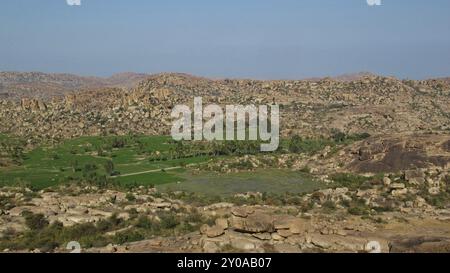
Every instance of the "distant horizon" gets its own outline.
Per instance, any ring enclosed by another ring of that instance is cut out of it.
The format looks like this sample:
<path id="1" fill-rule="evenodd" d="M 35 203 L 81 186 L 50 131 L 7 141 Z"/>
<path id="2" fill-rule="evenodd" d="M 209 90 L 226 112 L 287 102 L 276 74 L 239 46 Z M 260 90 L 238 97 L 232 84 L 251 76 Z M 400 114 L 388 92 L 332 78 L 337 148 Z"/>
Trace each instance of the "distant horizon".
<path id="1" fill-rule="evenodd" d="M 303 78 L 265 78 L 243 77 L 210 76 L 195 74 L 187 72 L 174 71 L 170 72 L 169 71 L 153 72 L 145 72 L 125 71 L 113 73 L 108 75 L 104 74 L 98 75 L 78 73 L 64 72 L 59 72 L 31 71 L 6 70 L 0 70 L 0 73 L 39 73 L 51 75 L 69 75 L 79 77 L 83 77 L 87 78 L 91 77 L 103 79 L 107 79 L 118 75 L 131 74 L 137 75 L 154 76 L 168 74 L 176 74 L 185 75 L 213 80 L 233 79 L 238 80 L 250 80 L 271 81 L 284 80 L 288 81 L 293 80 L 308 80 L 330 78 L 336 79 L 337 78 L 370 75 L 388 78 L 395 78 L 401 80 L 418 80 L 416 81 L 424 80 L 445 79 L 450 78 L 450 75 L 439 76 L 423 78 L 424 79 L 404 78 L 398 77 L 394 75 L 384 75 L 368 71 L 353 72 L 345 73 L 334 75 L 321 75 Z"/>
<path id="2" fill-rule="evenodd" d="M 367 0 L 338 1 L 334 0 L 230 0 L 224 1 L 196 0 L 155 0 L 151 1 L 129 0 L 88 0 L 71 2 L 72 6 L 65 0 L 16 0 L 3 2 L 0 11 L 0 71 L 41 71 L 45 73 L 63 73 L 104 77 L 124 71 L 136 71 L 140 73 L 157 74 L 164 71 L 185 73 L 210 78 L 287 79 L 305 79 L 317 77 L 330 77 L 367 71 L 380 75 L 387 75 L 401 79 L 420 79 L 450 77 L 450 0 L 382 0 L 380 5 L 369 5 Z"/>

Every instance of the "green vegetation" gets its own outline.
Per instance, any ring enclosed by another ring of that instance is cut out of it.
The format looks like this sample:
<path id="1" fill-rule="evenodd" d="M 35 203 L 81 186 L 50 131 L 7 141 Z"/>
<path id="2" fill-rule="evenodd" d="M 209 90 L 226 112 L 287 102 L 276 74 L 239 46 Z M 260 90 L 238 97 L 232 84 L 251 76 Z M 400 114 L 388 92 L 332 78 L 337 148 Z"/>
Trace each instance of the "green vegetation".
<path id="1" fill-rule="evenodd" d="M 9 163 L 6 163 L 9 161 L 14 164 L 19 165 L 23 163 L 24 157 L 24 147 L 26 143 L 23 139 L 19 138 L 9 138 L 4 135 L 0 135 L 0 167 L 5 166 Z"/>
<path id="2" fill-rule="evenodd" d="M 447 208 L 450 204 L 450 176 L 446 176 L 443 181 L 444 185 L 443 189 L 437 195 L 433 195 L 429 194 L 428 189 L 427 187 L 423 186 L 419 193 L 419 195 L 423 197 L 427 202 L 429 204 L 439 208 Z"/>
<path id="3" fill-rule="evenodd" d="M 332 133 L 331 139 L 336 143 L 350 143 L 355 141 L 359 141 L 370 137 L 370 134 L 366 133 L 348 134 L 342 132 L 338 130 L 334 129 Z"/>
<path id="4" fill-rule="evenodd" d="M 357 199 L 343 205 L 347 206 L 347 209 L 348 213 L 355 215 L 361 216 L 368 215 L 370 214 L 371 208 L 365 204 L 365 201 L 361 199 Z"/>
<path id="5" fill-rule="evenodd" d="M 294 153 L 303 153 L 311 155 L 323 150 L 327 146 L 335 149 L 338 145 L 349 144 L 353 142 L 365 139 L 371 136 L 367 133 L 355 134 L 346 134 L 342 132 L 337 130 L 333 130 L 331 138 L 303 138 L 299 136 L 295 135 L 288 141 L 283 144 L 289 152 Z"/>
<path id="6" fill-rule="evenodd" d="M 322 138 L 316 139 L 302 139 L 301 137 L 297 136 L 293 136 L 289 142 L 288 147 L 289 152 L 296 153 L 303 153 L 310 154 L 310 155 L 322 150 L 327 146 L 333 146 L 334 142 L 331 140 Z"/>
<path id="7" fill-rule="evenodd" d="M 204 172 L 197 174 L 184 173 L 179 176 L 184 179 L 179 183 L 165 184 L 157 185 L 158 190 L 165 192 L 184 191 L 194 193 L 198 195 L 213 196 L 231 196 L 237 193 L 248 192 L 265 192 L 275 194 L 283 194 L 287 192 L 297 194 L 310 192 L 325 187 L 324 184 L 315 180 L 308 174 L 294 171 L 273 169 L 258 169 L 251 172 L 220 174 L 212 172 Z"/>
<path id="8" fill-rule="evenodd" d="M 371 185 L 374 184 L 379 183 L 383 176 L 382 174 L 377 175 L 372 177 L 368 177 L 359 175 L 344 173 L 337 173 L 339 174 L 335 174 L 330 177 L 334 182 L 333 186 L 336 187 L 345 187 L 350 189 L 351 190 L 363 189 L 367 189 L 371 188 Z"/>
<path id="9" fill-rule="evenodd" d="M 181 182 L 190 176 L 184 174 L 187 166 L 193 164 L 202 164 L 213 158 L 217 159 L 234 156 L 253 155 L 260 153 L 260 141 L 229 141 L 199 142 L 173 141 L 169 136 L 138 136 L 134 135 L 120 136 L 82 137 L 65 141 L 54 145 L 45 145 L 29 150 L 25 150 L 26 141 L 19 138 L 0 135 L 0 186 L 9 185 L 18 185 L 27 186 L 34 189 L 41 189 L 64 183 L 86 183 L 99 186 L 130 187 L 141 185 L 153 186 L 170 183 Z M 366 136 L 346 136 L 345 137 L 306 139 L 295 136 L 290 140 L 283 140 L 277 153 L 283 153 L 287 152 L 313 154 L 319 152 L 327 146 L 337 147 L 342 139 L 349 141 Z M 252 163 L 243 161 L 229 167 L 243 170 L 252 169 Z"/>
<path id="10" fill-rule="evenodd" d="M 17 234 L 13 229 L 6 232 L 4 237 L 0 239 L 0 249 L 22 250 L 25 249 L 38 249 L 45 252 L 50 252 L 59 247 L 64 248 L 67 243 L 75 239 L 80 243 L 83 248 L 102 247 L 112 242 L 116 244 L 120 244 L 147 239 L 160 235 L 169 236 L 176 236 L 197 230 L 202 224 L 214 222 L 214 220 L 201 215 L 196 211 L 180 214 L 179 211 L 171 211 L 167 212 L 159 212 L 157 216 L 160 220 L 153 219 L 146 215 L 141 215 L 125 220 L 117 218 L 114 214 L 110 217 L 100 221 L 95 224 L 91 223 L 79 224 L 69 227 L 64 227 L 60 222 L 56 222 L 49 224 L 42 215 L 27 213 L 24 216 L 29 230 L 21 234 Z M 106 233 L 121 230 L 121 231 L 108 234 Z"/>
<path id="11" fill-rule="evenodd" d="M 5 163 L 8 158 L 10 163 L 6 166 L 0 166 L 0 185 L 26 185 L 36 189 L 40 189 L 67 182 L 84 182 L 100 186 L 112 185 L 117 186 L 144 185 L 152 185 L 175 182 L 181 180 L 177 175 L 183 170 L 171 171 L 160 171 L 171 167 L 201 163 L 207 161 L 208 157 L 201 155 L 192 156 L 185 154 L 181 156 L 176 152 L 179 144 L 172 141 L 170 137 L 160 136 L 85 137 L 69 140 L 53 146 L 42 146 L 29 151 L 23 150 L 22 141 L 16 140 L 2 136 L 0 150 Z M 192 147 L 191 152 L 196 150 Z M 153 171 L 148 173 L 139 173 Z"/>
<path id="12" fill-rule="evenodd" d="M 41 230 L 48 226 L 49 224 L 44 215 L 42 214 L 37 214 L 25 213 L 24 218 L 25 218 L 25 222 L 28 228 L 32 230 Z"/>

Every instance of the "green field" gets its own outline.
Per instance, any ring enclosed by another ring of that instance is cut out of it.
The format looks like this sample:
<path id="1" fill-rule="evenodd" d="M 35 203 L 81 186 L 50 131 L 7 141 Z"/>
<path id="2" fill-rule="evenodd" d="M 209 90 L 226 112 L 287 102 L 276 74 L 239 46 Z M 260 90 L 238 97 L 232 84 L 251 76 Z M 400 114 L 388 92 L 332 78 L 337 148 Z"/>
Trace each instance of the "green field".
<path id="1" fill-rule="evenodd" d="M 203 142 L 175 142 L 168 136 L 110 136 L 82 137 L 65 141 L 55 145 L 45 145 L 29 150 L 23 149 L 25 140 L 0 134 L 0 186 L 11 185 L 25 185 L 37 189 L 41 189 L 64 183 L 77 182 L 86 182 L 96 185 L 105 186 L 109 185 L 122 186 L 153 185 L 162 190 L 180 190 L 208 194 L 228 195 L 240 192 L 256 191 L 261 192 L 283 193 L 287 192 L 299 193 L 313 190 L 321 186 L 304 173 L 287 170 L 269 170 L 259 169 L 255 171 L 235 174 L 219 174 L 211 172 L 204 172 L 193 175 L 185 166 L 202 164 L 214 159 L 260 153 L 260 143 L 247 141 Z M 321 150 L 326 146 L 332 146 L 334 151 L 342 144 L 365 136 L 346 136 L 338 133 L 334 138 L 303 139 L 298 137 L 282 141 L 278 153 L 291 152 L 296 153 L 313 154 Z"/>
<path id="2" fill-rule="evenodd" d="M 221 174 L 206 172 L 194 175 L 188 172 L 180 174 L 182 180 L 177 183 L 165 184 L 156 185 L 160 191 L 183 191 L 215 196 L 222 196 L 233 195 L 237 193 L 254 192 L 281 194 L 288 193 L 303 193 L 315 191 L 325 186 L 321 183 L 312 179 L 310 175 L 297 171 L 273 169 L 262 169 L 257 171 L 237 173 Z"/>
<path id="3" fill-rule="evenodd" d="M 115 174 L 109 178 L 122 185 L 133 184 L 145 185 L 175 182 L 181 180 L 177 175 L 185 170 L 181 166 L 199 163 L 207 161 L 209 157 L 203 156 L 180 158 L 169 158 L 169 151 L 176 149 L 175 144 L 171 143 L 170 138 L 165 136 L 132 136 L 128 137 L 83 137 L 66 141 L 55 146 L 44 146 L 24 153 L 21 164 L 12 166 L 0 167 L 0 185 L 15 185 L 22 184 L 31 185 L 35 188 L 43 188 L 83 177 L 83 172 L 87 165 L 91 165 L 97 175 L 109 176 L 104 166 L 109 162 L 113 163 Z M 152 153 L 160 153 L 164 159 L 152 159 Z M 180 167 L 178 169 L 164 171 L 164 168 Z M 5 140 L 6 136 L 2 135 L 0 139 Z M 142 172 L 149 172 L 141 174 L 133 175 Z"/>

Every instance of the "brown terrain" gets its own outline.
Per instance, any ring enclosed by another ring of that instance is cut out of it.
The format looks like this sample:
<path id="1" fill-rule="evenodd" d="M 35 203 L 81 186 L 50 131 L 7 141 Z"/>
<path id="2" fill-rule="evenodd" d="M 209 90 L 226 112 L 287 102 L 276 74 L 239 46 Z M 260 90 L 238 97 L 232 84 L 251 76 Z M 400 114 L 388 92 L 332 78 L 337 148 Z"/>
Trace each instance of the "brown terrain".
<path id="1" fill-rule="evenodd" d="M 123 73 L 114 75 L 108 78 L 90 77 L 85 77 L 69 74 L 51 74 L 36 72 L 22 73 L 24 72 L 0 72 L 0 98 L 19 99 L 25 97 L 45 99 L 58 96 L 62 96 L 83 90 L 96 89 L 104 87 L 109 87 L 132 88 L 139 82 L 145 79 L 149 75 L 134 73 Z"/>
<path id="2" fill-rule="evenodd" d="M 192 103 L 194 96 L 203 96 L 204 103 L 235 104 L 263 104 L 275 102 L 281 105 L 282 112 L 282 135 L 298 134 L 304 136 L 328 135 L 334 129 L 349 133 L 365 132 L 371 135 L 401 133 L 426 133 L 434 131 L 449 132 L 450 95 L 449 84 L 438 80 L 422 81 L 401 81 L 394 78 L 367 76 L 355 81 L 337 81 L 329 78 L 317 81 L 264 81 L 242 80 L 212 80 L 181 74 L 163 74 L 153 76 L 141 82 L 133 89 L 129 91 L 122 88 L 105 88 L 89 91 L 82 91 L 59 97 L 50 97 L 48 93 L 41 99 L 24 96 L 20 101 L 5 99 L 1 101 L 0 126 L 2 132 L 33 138 L 39 137 L 50 138 L 70 138 L 83 135 L 100 135 L 105 133 L 124 134 L 130 131 L 138 133 L 153 134 L 168 134 L 170 129 L 170 111 L 173 106 L 180 103 Z"/>
<path id="3" fill-rule="evenodd" d="M 3 233 L 13 230 L 19 232 L 27 229 L 21 212 L 25 210 L 43 214 L 49 223 L 59 221 L 66 227 L 108 219 L 113 215 L 131 223 L 135 212 L 152 221 L 161 222 L 160 213 L 172 212 L 183 219 L 193 212 L 212 220 L 201 224 L 196 231 L 170 236 L 160 236 L 131 243 L 118 242 L 98 247 L 94 246 L 84 251 L 95 252 L 367 252 L 374 251 L 372 241 L 378 242 L 382 252 L 450 252 L 450 81 L 443 79 L 417 81 L 383 77 L 365 73 L 356 76 L 292 81 L 265 81 L 228 79 L 214 80 L 182 74 L 137 75 L 125 74 L 105 79 L 34 73 L 0 73 L 0 133 L 25 137 L 30 145 L 88 135 L 124 135 L 130 132 L 151 135 L 169 135 L 171 123 L 170 112 L 174 105 L 181 103 L 191 104 L 194 96 L 203 96 L 203 103 L 232 104 L 279 104 L 282 116 L 280 133 L 286 138 L 296 135 L 313 138 L 330 137 L 337 131 L 350 135 L 366 133 L 371 137 L 352 142 L 338 150 L 327 147 L 316 154 L 251 155 L 237 158 L 212 161 L 200 169 L 231 166 L 233 161 L 249 161 L 252 169 L 265 168 L 268 161 L 277 168 L 307 172 L 330 187 L 301 196 L 296 202 L 269 203 L 259 192 L 243 193 L 244 204 L 229 202 L 201 204 L 181 198 L 183 192 L 159 193 L 154 189 L 140 188 L 128 193 L 136 197 L 130 200 L 124 192 L 98 189 L 73 187 L 42 191 L 32 198 L 25 199 L 27 189 L 5 188 L 0 194 L 15 204 L 14 208 L 1 210 L 0 229 Z M 336 173 L 347 173 L 368 177 L 363 184 L 355 187 L 336 178 Z M 131 224 L 111 232 L 111 236 L 134 229 Z M 231 167 L 223 172 L 242 172 Z M 60 247 L 54 251 L 68 251 Z"/>

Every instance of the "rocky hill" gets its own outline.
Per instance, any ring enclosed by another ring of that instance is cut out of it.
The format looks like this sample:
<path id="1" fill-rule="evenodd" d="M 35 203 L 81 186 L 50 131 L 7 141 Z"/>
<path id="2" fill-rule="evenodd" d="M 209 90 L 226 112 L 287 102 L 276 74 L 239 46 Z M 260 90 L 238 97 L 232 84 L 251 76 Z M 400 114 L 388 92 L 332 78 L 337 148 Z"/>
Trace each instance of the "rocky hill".
<path id="1" fill-rule="evenodd" d="M 393 78 L 374 76 L 365 76 L 358 80 L 348 81 L 325 79 L 314 81 L 266 81 L 225 79 L 221 80 L 214 80 L 182 74 L 159 74 L 140 82 L 132 91 L 121 88 L 97 88 L 93 90 L 51 97 L 45 96 L 41 99 L 21 95 L 21 102 L 15 101 L 9 98 L 19 96 L 20 92 L 1 101 L 0 120 L 0 132 L 23 136 L 29 139 L 42 138 L 47 139 L 70 138 L 83 135 L 124 134 L 130 132 L 150 134 L 169 134 L 171 123 L 170 113 L 173 106 L 180 103 L 193 103 L 193 96 L 202 96 L 204 103 L 233 104 L 260 104 L 277 103 L 281 106 L 282 120 L 281 130 L 283 135 L 328 136 L 334 129 L 347 133 L 368 133 L 372 135 L 384 134 L 439 131 L 446 132 L 450 129 L 450 84 L 439 80 L 417 81 L 403 81 Z M 45 74 L 39 74 L 34 78 L 42 78 L 37 85 L 23 75 L 23 84 L 27 86 L 54 85 L 52 78 Z M 62 81 L 67 88 L 86 85 L 88 81 L 60 75 L 68 80 Z M 115 76 L 111 82 L 123 82 L 122 78 L 138 80 L 139 76 Z M 91 83 L 98 84 L 97 79 L 91 79 Z"/>
<path id="2" fill-rule="evenodd" d="M 144 74 L 130 73 L 123 73 L 114 75 L 108 78 L 90 77 L 86 77 L 69 74 L 51 74 L 36 72 L 0 72 L 0 98 L 6 98 L 19 99 L 26 96 L 32 98 L 46 99 L 57 96 L 61 96 L 85 89 L 94 89 L 106 87 L 118 87 L 129 88 L 133 87 L 140 81 L 148 77 Z"/>
<path id="3" fill-rule="evenodd" d="M 231 196 L 209 198 L 193 192 L 141 186 L 126 190 L 71 183 L 39 191 L 21 187 L 4 187 L 0 189 L 0 251 L 66 252 L 67 233 L 87 246 L 84 252 L 373 252 L 374 241 L 380 252 L 449 252 L 450 190 L 450 83 L 444 80 L 411 81 L 365 74 L 354 78 L 350 77 L 285 81 L 266 81 L 227 79 L 215 80 L 182 74 L 162 74 L 150 76 L 131 89 L 125 84 L 140 80 L 140 75 L 124 74 L 108 78 L 109 85 L 94 78 L 78 80 L 70 76 L 59 75 L 56 79 L 44 74 L 38 74 L 41 79 L 35 84 L 22 75 L 22 85 L 38 88 L 45 86 L 66 86 L 68 91 L 91 84 L 90 90 L 47 92 L 45 96 L 24 96 L 23 89 L 0 100 L 0 133 L 22 136 L 30 145 L 90 135 L 125 135 L 132 132 L 153 135 L 169 134 L 171 125 L 171 109 L 178 104 L 192 104 L 194 96 L 202 96 L 205 104 L 279 104 L 282 116 L 281 131 L 285 138 L 299 134 L 304 142 L 327 141 L 314 152 L 309 151 L 252 154 L 228 157 L 214 157 L 204 164 L 185 166 L 191 176 L 209 170 L 219 177 L 228 173 L 255 171 L 259 169 L 276 169 L 293 171 L 314 179 L 318 187 L 302 194 L 287 192 L 281 195 L 264 192 L 244 192 Z M 335 138 L 340 134 L 366 136 L 349 142 Z M 19 86 L 16 79 L 9 82 L 10 86 Z"/>

